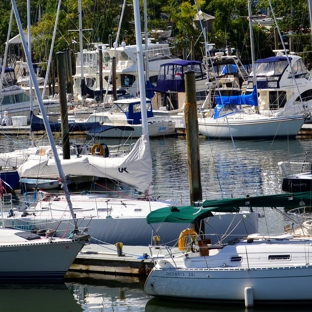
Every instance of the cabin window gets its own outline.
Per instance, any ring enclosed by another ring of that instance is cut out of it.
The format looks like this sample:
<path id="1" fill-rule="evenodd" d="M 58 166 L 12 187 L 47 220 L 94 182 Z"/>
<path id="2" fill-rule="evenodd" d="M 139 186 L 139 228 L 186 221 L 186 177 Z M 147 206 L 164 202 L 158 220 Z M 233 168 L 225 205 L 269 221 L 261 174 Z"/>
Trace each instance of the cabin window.
<path id="1" fill-rule="evenodd" d="M 86 78 L 86 85 L 91 88 L 94 87 L 96 80 L 96 78 Z"/>
<path id="2" fill-rule="evenodd" d="M 129 57 L 129 55 L 125 52 L 121 51 L 119 54 L 118 62 L 119 61 L 126 61 L 130 59 L 131 60 Z"/>
<path id="3" fill-rule="evenodd" d="M 277 91 L 272 91 L 270 92 L 269 93 L 269 106 L 271 110 L 276 110 L 285 106 L 286 102 L 286 92 L 284 91 L 279 92 Z"/>
<path id="4" fill-rule="evenodd" d="M 207 94 L 206 91 L 200 91 L 196 92 L 196 101 L 199 102 L 204 102 L 206 98 Z"/>
<path id="5" fill-rule="evenodd" d="M 103 64 L 108 63 L 111 61 L 111 58 L 108 52 L 104 52 L 104 50 L 102 56 L 103 62 L 102 60 Z"/>
<path id="6" fill-rule="evenodd" d="M 242 261 L 242 257 L 238 256 L 233 256 L 235 257 L 231 257 L 231 262 L 241 262 Z"/>
<path id="7" fill-rule="evenodd" d="M 302 100 L 303 102 L 308 101 L 310 101 L 312 98 L 312 90 L 310 89 L 305 91 L 301 94 L 301 99 L 300 99 L 299 95 L 296 99 L 296 101 L 299 101 L 297 102 L 301 101 L 302 98 Z"/>
<path id="8" fill-rule="evenodd" d="M 10 96 L 4 96 L 2 101 L 2 105 L 11 104 L 11 103 L 15 103 L 12 97 Z"/>
<path id="9" fill-rule="evenodd" d="M 280 260 L 290 260 L 290 255 L 269 255 L 268 258 L 269 261 Z"/>

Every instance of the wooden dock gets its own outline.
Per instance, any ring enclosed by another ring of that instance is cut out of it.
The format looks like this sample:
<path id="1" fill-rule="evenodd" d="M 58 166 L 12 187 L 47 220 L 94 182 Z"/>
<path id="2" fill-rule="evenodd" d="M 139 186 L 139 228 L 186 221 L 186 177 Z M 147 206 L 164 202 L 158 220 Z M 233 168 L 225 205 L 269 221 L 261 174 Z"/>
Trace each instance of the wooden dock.
<path id="1" fill-rule="evenodd" d="M 22 126 L 15 126 L 11 125 L 13 126 L 0 126 L 0 135 L 9 135 L 14 136 L 25 135 L 29 135 L 30 133 L 30 125 Z M 69 132 L 70 135 L 86 135 L 84 131 L 75 131 L 73 132 Z M 46 133 L 45 129 L 41 131 L 35 131 L 34 134 L 38 135 L 42 135 Z M 57 136 L 61 136 L 61 132 L 54 132 L 54 135 Z"/>
<path id="2" fill-rule="evenodd" d="M 143 276 L 147 276 L 153 267 L 154 266 L 150 256 L 150 251 L 148 246 L 123 246 L 121 250 L 114 245 L 106 245 L 88 244 L 80 252 L 67 273 L 65 278 L 70 278 L 74 276 L 78 273 L 96 273 L 120 275 Z"/>
<path id="3" fill-rule="evenodd" d="M 0 135 L 28 135 L 30 132 L 30 126 L 28 125 L 26 126 L 0 126 Z M 312 138 L 312 123 L 307 123 L 303 125 L 301 129 L 298 133 L 297 138 Z M 176 130 L 177 134 L 181 136 L 185 136 L 185 128 L 176 128 Z M 85 131 L 76 131 L 74 132 L 70 132 L 70 135 L 85 135 Z M 42 135 L 46 133 L 47 132 L 43 131 L 37 131 L 33 134 Z M 57 132 L 53 134 L 57 136 L 61 136 L 61 132 Z M 202 135 L 199 136 L 203 137 Z"/>
<path id="4" fill-rule="evenodd" d="M 301 128 L 298 134 L 297 133 L 297 138 L 302 139 L 311 139 L 312 137 L 312 123 L 305 123 Z"/>

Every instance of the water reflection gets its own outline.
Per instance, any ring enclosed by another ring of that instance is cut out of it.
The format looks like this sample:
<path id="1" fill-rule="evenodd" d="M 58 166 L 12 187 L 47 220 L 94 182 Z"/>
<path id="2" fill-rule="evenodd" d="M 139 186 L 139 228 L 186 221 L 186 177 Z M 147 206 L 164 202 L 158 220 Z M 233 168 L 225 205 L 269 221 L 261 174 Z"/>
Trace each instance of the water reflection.
<path id="1" fill-rule="evenodd" d="M 30 312 L 37 311 L 54 312 L 58 311 L 67 312 L 79 312 L 83 311 L 82 307 L 76 302 L 72 294 L 64 283 L 58 284 L 39 285 L 31 284 L 25 284 L 0 284 L 0 310 L 3 311 Z"/>
<path id="2" fill-rule="evenodd" d="M 226 141 L 212 141 L 200 139 L 199 143 L 202 191 L 204 199 L 227 197 L 236 197 L 248 194 L 251 196 L 265 194 L 273 194 L 281 192 L 281 187 L 282 177 L 278 165 L 279 161 L 295 160 L 299 161 L 304 159 L 306 153 L 310 148 L 310 141 L 300 140 L 281 140 L 273 142 L 268 140 L 246 141 L 238 141 L 233 144 L 230 140 Z M 178 200 L 179 196 L 184 203 L 189 203 L 189 193 L 187 151 L 186 139 L 168 138 L 164 140 L 151 140 L 150 144 L 153 158 L 153 173 L 154 193 L 159 194 L 162 198 Z"/>
<path id="3" fill-rule="evenodd" d="M 83 311 L 145 311 L 145 306 L 147 301 L 150 297 L 144 294 L 143 290 L 144 280 L 134 277 L 119 276 L 99 274 L 83 274 L 71 272 L 67 275 L 66 282 L 67 286 L 77 302 L 81 305 Z"/>

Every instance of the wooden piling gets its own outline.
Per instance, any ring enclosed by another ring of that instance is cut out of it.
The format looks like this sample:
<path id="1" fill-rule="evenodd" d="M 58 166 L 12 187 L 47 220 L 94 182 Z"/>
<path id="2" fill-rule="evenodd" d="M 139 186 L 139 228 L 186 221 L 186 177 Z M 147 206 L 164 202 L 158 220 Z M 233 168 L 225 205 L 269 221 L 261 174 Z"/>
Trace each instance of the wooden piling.
<path id="1" fill-rule="evenodd" d="M 57 55 L 58 74 L 59 92 L 61 120 L 62 136 L 63 158 L 64 159 L 70 159 L 69 133 L 68 118 L 67 101 L 66 90 L 65 67 L 65 57 L 64 52 L 58 52 Z"/>

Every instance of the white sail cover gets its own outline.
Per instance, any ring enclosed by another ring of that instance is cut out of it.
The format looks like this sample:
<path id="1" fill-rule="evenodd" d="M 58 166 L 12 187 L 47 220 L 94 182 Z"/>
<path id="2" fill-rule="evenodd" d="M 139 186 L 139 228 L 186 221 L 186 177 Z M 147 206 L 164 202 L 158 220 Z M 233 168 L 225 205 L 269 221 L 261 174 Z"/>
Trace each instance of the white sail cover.
<path id="1" fill-rule="evenodd" d="M 84 176 L 93 176 L 117 180 L 135 187 L 138 190 L 143 192 L 147 190 L 152 180 L 152 162 L 149 144 L 149 137 L 146 135 L 140 137 L 127 156 L 117 157 L 110 157 L 104 158 L 103 156 L 83 155 L 79 157 L 68 159 L 61 159 L 61 164 L 65 175 Z M 51 179 L 58 178 L 58 173 L 54 158 L 45 155 L 43 156 L 35 156 L 30 156 L 18 169 L 18 171 L 20 178 L 34 178 Z"/>

